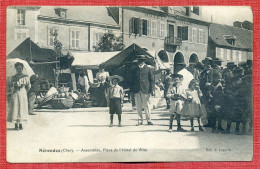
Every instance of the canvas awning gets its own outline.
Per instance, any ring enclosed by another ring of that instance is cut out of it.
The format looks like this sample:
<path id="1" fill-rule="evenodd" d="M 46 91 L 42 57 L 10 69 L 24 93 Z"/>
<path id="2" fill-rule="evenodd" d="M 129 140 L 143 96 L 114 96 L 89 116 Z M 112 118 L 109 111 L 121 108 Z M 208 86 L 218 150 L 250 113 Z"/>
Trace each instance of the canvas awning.
<path id="1" fill-rule="evenodd" d="M 116 52 L 87 52 L 71 51 L 72 55 L 74 56 L 74 60 L 72 64 L 72 66 L 76 68 L 77 69 L 83 69 L 81 68 L 90 69 L 98 69 L 100 64 L 104 63 L 105 62 L 111 58 L 119 53 L 118 51 Z"/>
<path id="2" fill-rule="evenodd" d="M 149 65 L 155 66 L 155 60 L 153 56 L 142 48 L 135 44 L 133 44 L 131 45 L 108 60 L 102 64 L 106 69 L 115 69 L 120 67 L 124 65 L 124 64 L 131 63 L 137 58 L 137 55 L 146 55 L 146 63 Z"/>
<path id="3" fill-rule="evenodd" d="M 156 68 L 157 70 L 160 69 L 164 70 L 170 68 L 170 62 L 166 62 L 162 61 L 158 55 L 158 53 L 162 50 L 158 51 L 148 51 L 150 50 L 146 51 L 152 56 L 155 58 Z M 167 55 L 168 55 L 166 51 L 164 51 Z"/>
<path id="4" fill-rule="evenodd" d="M 48 52 L 44 49 L 40 47 L 28 38 L 27 38 L 8 55 L 7 58 L 19 58 L 26 61 L 31 64 L 35 64 L 52 63 L 56 63 L 56 57 L 57 57 L 56 53 L 52 53 L 52 54 Z"/>

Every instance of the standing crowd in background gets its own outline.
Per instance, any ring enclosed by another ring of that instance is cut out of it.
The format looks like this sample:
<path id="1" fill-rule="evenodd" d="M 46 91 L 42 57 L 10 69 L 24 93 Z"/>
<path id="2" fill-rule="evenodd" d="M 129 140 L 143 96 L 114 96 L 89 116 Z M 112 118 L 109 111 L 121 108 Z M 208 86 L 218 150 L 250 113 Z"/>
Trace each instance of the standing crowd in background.
<path id="1" fill-rule="evenodd" d="M 181 127 L 181 121 L 182 117 L 190 120 L 191 132 L 195 132 L 194 123 L 195 118 L 198 123 L 199 131 L 204 131 L 204 127 L 210 127 L 213 133 L 230 133 L 231 123 L 235 122 L 235 134 L 241 134 L 252 133 L 253 120 L 252 101 L 252 61 L 238 65 L 233 62 L 228 62 L 225 68 L 222 67 L 222 62 L 219 58 L 214 59 L 207 57 L 200 63 L 190 62 L 187 68 L 185 63 L 179 63 L 180 72 L 173 74 L 170 68 L 164 71 L 160 79 L 155 82 L 154 71 L 145 63 L 146 59 L 146 55 L 138 55 L 136 59 L 132 63 L 130 79 L 129 85 L 130 87 L 129 95 L 131 95 L 132 105 L 136 104 L 137 116 L 137 126 L 143 125 L 144 120 L 142 113 L 144 110 L 148 126 L 153 124 L 151 114 L 150 97 L 155 95 L 155 89 L 163 92 L 163 96 L 166 102 L 166 107 L 169 111 L 169 132 L 173 131 L 174 118 L 177 122 L 177 131 L 182 132 L 188 131 Z M 39 81 L 36 75 L 29 77 L 23 73 L 23 64 L 18 62 L 15 65 L 16 73 L 11 79 L 10 83 L 11 103 L 12 110 L 8 114 L 7 121 L 15 123 L 15 130 L 23 130 L 22 124 L 27 120 L 27 114 L 34 115 L 33 109 L 37 92 L 39 91 Z M 124 89 L 118 84 L 123 81 L 123 77 L 117 75 L 109 76 L 108 72 L 104 71 L 104 67 L 101 66 L 96 76 L 99 85 L 97 87 L 98 91 L 97 95 L 99 104 L 98 107 L 109 107 L 110 121 L 110 127 L 113 127 L 113 115 L 117 113 L 118 119 L 118 125 L 122 127 L 121 119 L 124 94 Z M 78 81 L 79 89 L 87 94 L 90 87 L 88 78 L 83 71 L 80 71 Z M 185 70 L 191 74 L 192 78 L 185 89 L 183 82 L 187 76 L 180 74 Z M 203 125 L 201 121 L 201 116 L 206 113 L 208 123 Z M 247 123 L 249 127 L 249 131 L 245 131 Z"/>

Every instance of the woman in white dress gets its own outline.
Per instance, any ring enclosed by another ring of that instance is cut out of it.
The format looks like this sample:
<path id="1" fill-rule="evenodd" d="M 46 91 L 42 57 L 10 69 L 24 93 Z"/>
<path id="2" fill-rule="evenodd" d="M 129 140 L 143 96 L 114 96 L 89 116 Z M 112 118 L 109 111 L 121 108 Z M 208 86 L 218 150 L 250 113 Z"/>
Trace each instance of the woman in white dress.
<path id="1" fill-rule="evenodd" d="M 15 129 L 18 130 L 22 130 L 23 128 L 22 123 L 23 125 L 23 122 L 27 121 L 28 111 L 28 102 L 27 93 L 30 88 L 30 84 L 29 77 L 26 75 L 22 73 L 24 67 L 22 63 L 18 62 L 15 64 L 15 68 L 17 73 L 11 78 L 12 91 L 12 108 L 10 112 L 8 113 L 7 120 L 9 122 L 15 123 Z"/>

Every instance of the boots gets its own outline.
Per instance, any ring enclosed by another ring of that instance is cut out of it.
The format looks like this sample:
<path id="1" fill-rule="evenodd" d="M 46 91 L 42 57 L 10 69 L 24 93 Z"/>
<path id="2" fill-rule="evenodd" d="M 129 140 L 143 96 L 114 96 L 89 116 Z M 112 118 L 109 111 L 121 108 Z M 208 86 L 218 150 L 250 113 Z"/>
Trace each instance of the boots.
<path id="1" fill-rule="evenodd" d="M 227 123 L 227 127 L 225 131 L 222 132 L 222 134 L 229 134 L 230 132 L 231 122 L 229 120 Z"/>
<path id="2" fill-rule="evenodd" d="M 121 115 L 118 115 L 118 117 L 119 125 L 117 126 L 122 127 L 121 122 Z"/>
<path id="3" fill-rule="evenodd" d="M 186 130 L 181 127 L 180 120 L 180 114 L 178 114 L 177 117 L 177 124 L 178 126 L 177 131 L 182 132 L 186 132 Z"/>
<path id="4" fill-rule="evenodd" d="M 19 128 L 17 123 L 15 123 L 15 130 L 19 131 Z"/>
<path id="5" fill-rule="evenodd" d="M 22 130 L 23 130 L 23 128 L 22 124 L 19 124 L 19 129 Z"/>
<path id="6" fill-rule="evenodd" d="M 193 119 L 190 119 L 191 127 L 191 132 L 194 132 L 194 126 Z"/>
<path id="7" fill-rule="evenodd" d="M 169 129 L 169 130 L 167 131 L 172 132 L 172 130 L 173 118 L 174 118 L 172 114 L 170 116 L 169 124 L 170 122 Z"/>
<path id="8" fill-rule="evenodd" d="M 239 130 L 240 122 L 236 122 L 236 127 L 235 132 L 238 136 L 239 135 L 241 134 Z"/>
<path id="9" fill-rule="evenodd" d="M 111 114 L 110 117 L 110 123 L 109 127 L 113 127 L 113 114 Z"/>

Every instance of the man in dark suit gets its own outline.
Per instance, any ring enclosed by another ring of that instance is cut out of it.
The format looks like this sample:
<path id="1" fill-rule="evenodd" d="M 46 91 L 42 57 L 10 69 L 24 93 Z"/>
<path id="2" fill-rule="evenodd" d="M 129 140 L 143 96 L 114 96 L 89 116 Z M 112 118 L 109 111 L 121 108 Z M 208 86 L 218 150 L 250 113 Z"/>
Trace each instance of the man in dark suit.
<path id="1" fill-rule="evenodd" d="M 133 74 L 133 80 L 131 86 L 132 92 L 133 92 L 135 96 L 135 100 L 137 107 L 138 118 L 138 122 L 137 125 L 142 125 L 143 123 L 142 109 L 143 107 L 146 115 L 146 119 L 148 123 L 148 125 L 153 125 L 152 121 L 151 120 L 151 111 L 149 103 L 150 94 L 154 95 L 154 76 L 150 68 L 145 64 L 145 59 L 146 61 L 145 55 L 139 55 L 137 59 L 138 59 L 138 66 L 135 67 L 132 72 Z"/>

